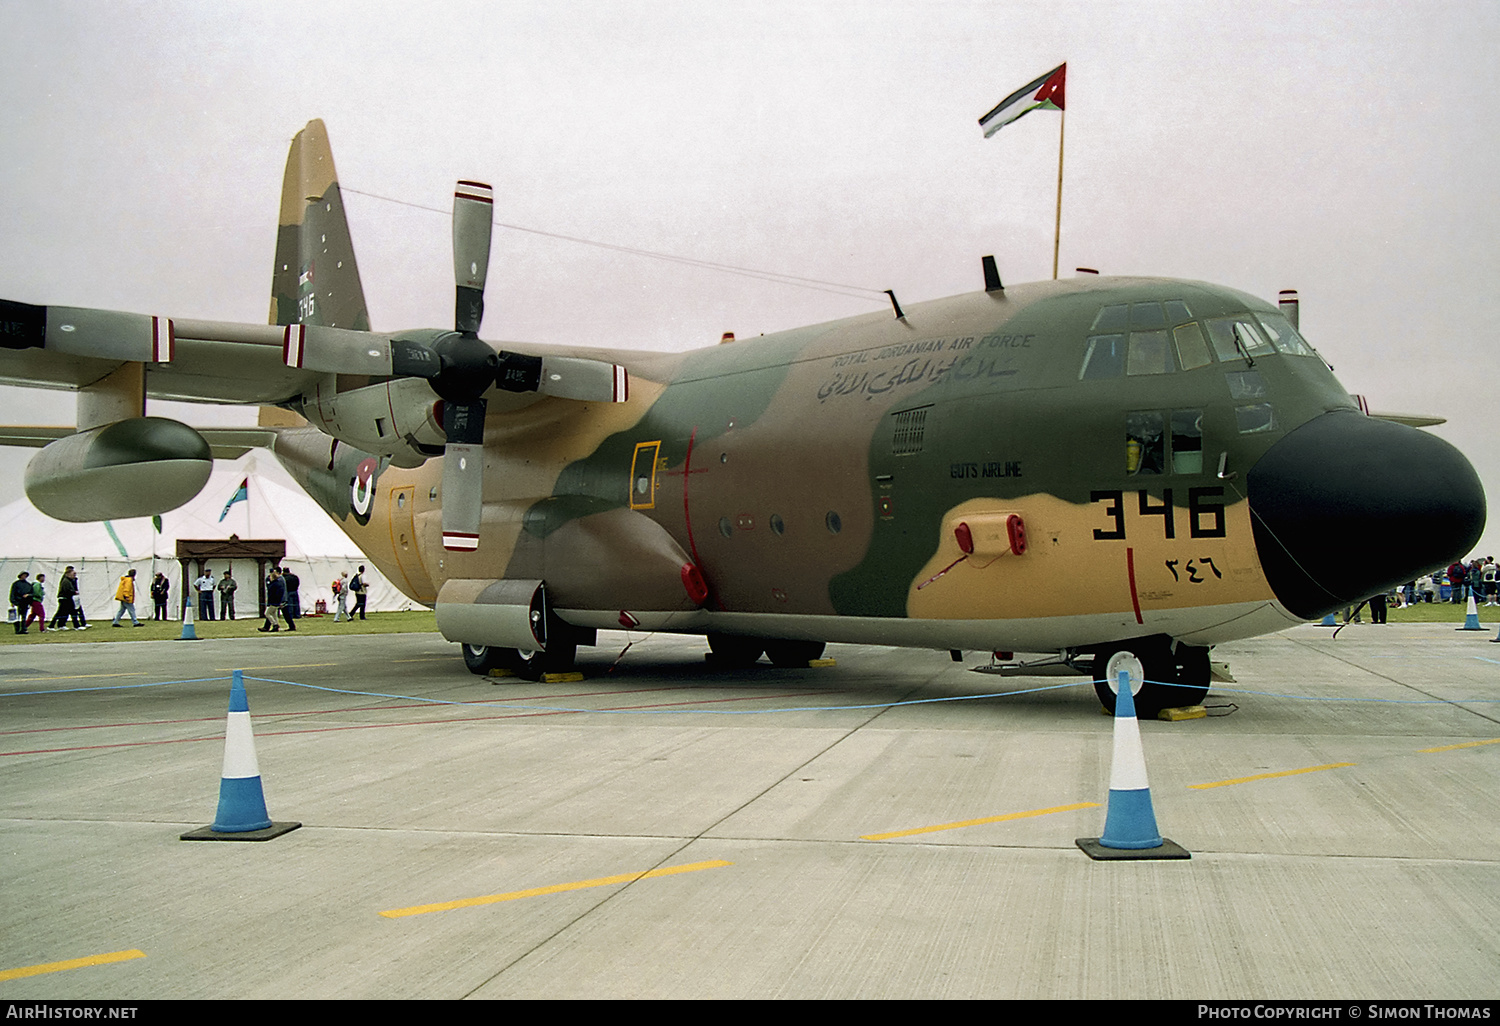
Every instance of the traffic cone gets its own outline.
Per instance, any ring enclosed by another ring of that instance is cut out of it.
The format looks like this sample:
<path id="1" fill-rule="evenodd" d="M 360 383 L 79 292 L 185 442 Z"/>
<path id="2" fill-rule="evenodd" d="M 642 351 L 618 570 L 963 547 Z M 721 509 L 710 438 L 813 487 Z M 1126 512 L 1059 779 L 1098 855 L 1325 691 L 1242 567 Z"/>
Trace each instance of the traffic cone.
<path id="1" fill-rule="evenodd" d="M 1119 673 L 1114 723 L 1111 777 L 1104 833 L 1100 838 L 1079 838 L 1075 843 L 1092 858 L 1098 860 L 1143 859 L 1187 859 L 1192 856 L 1185 849 L 1160 835 L 1156 824 L 1132 693 L 1129 673 L 1122 669 Z"/>
<path id="2" fill-rule="evenodd" d="M 192 598 L 188 598 L 184 603 L 184 612 L 182 622 L 182 631 L 178 640 L 198 640 L 195 629 Z"/>
<path id="3" fill-rule="evenodd" d="M 268 840 L 300 827 L 302 823 L 273 823 L 267 813 L 241 669 L 234 670 L 226 728 L 226 741 L 217 814 L 214 824 L 181 835 L 182 840 Z"/>
<path id="4" fill-rule="evenodd" d="M 1318 626 L 1326 627 L 1337 626 L 1337 620 L 1333 613 L 1327 613 Z"/>
<path id="5" fill-rule="evenodd" d="M 1472 593 L 1468 599 L 1467 606 L 1466 618 L 1463 626 L 1456 630 L 1473 631 L 1485 630 L 1479 623 L 1477 612 L 1477 603 Z"/>

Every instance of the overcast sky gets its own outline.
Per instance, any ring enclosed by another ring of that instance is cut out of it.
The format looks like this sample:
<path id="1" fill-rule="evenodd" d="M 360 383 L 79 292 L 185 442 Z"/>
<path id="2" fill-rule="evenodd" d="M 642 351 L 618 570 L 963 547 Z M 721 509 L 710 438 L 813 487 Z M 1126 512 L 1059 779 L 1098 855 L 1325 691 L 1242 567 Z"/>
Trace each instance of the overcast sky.
<path id="1" fill-rule="evenodd" d="M 448 210 L 456 177 L 493 182 L 500 223 L 854 287 L 799 288 L 514 230 L 496 233 L 484 337 L 677 350 L 879 309 L 891 287 L 905 304 L 981 288 L 979 256 L 994 253 L 1007 283 L 1050 277 L 1059 116 L 1035 113 L 985 141 L 976 120 L 1005 95 L 1065 60 L 1069 63 L 1061 267 L 1210 280 L 1273 300 L 1283 287 L 1301 290 L 1303 331 L 1374 409 L 1444 414 L 1450 422 L 1436 430 L 1472 459 L 1500 512 L 1500 363 L 1494 334 L 1500 321 L 1500 5 L 1489 0 L 1403 2 L 800 2 L 166 3 L 0 2 L 0 297 L 247 322 L 265 321 L 281 178 L 289 140 L 311 117 L 325 120 L 334 150 L 374 328 L 450 325 L 453 311 L 449 217 L 375 197 Z M 73 423 L 72 395 L 0 389 L 9 423 Z M 0 503 L 18 497 L 27 451 L 0 453 Z M 1500 557 L 1499 511 L 1479 548 Z"/>

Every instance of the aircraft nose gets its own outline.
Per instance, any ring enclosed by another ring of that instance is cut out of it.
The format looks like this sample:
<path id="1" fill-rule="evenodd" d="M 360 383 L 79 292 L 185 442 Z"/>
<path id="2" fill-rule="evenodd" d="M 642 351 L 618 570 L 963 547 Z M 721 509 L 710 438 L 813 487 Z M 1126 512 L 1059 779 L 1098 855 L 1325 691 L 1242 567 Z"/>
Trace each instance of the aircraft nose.
<path id="1" fill-rule="evenodd" d="M 1485 496 L 1479 477 L 1464 455 L 1445 441 L 1416 429 L 1343 410 L 1324 414 L 1300 426 L 1272 446 L 1249 471 L 1246 479 L 1255 543 L 1268 582 L 1282 605 L 1301 619 L 1315 619 L 1466 556 L 1483 531 L 1486 518 Z"/>

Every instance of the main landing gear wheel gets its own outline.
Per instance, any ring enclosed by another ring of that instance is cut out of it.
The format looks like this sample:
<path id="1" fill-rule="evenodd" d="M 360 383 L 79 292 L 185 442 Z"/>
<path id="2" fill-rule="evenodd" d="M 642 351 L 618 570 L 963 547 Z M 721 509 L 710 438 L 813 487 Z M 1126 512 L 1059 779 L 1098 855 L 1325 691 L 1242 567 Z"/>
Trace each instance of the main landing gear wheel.
<path id="1" fill-rule="evenodd" d="M 794 640 L 773 640 L 765 642 L 765 652 L 775 666 L 787 668 L 804 668 L 812 661 L 821 658 L 826 647 L 826 643 Z"/>
<path id="2" fill-rule="evenodd" d="M 486 676 L 491 670 L 506 669 L 525 679 L 537 681 L 546 673 L 569 672 L 574 666 L 577 646 L 575 642 L 554 643 L 547 651 L 519 651 L 515 649 L 463 644 L 461 648 L 466 666 L 472 673 Z"/>
<path id="3" fill-rule="evenodd" d="M 1124 643 L 1096 654 L 1094 665 L 1094 686 L 1101 702 L 1112 714 L 1115 710 L 1117 680 L 1121 670 L 1128 671 L 1137 718 L 1152 719 L 1163 709 L 1200 704 L 1208 691 L 1211 670 L 1208 647 L 1177 645 L 1175 653 L 1167 641 L 1140 640 Z"/>
<path id="4" fill-rule="evenodd" d="M 741 636 L 709 633 L 706 638 L 712 654 L 712 662 L 718 666 L 730 669 L 745 669 L 756 663 L 766 648 L 766 644 L 763 640 Z"/>
<path id="5" fill-rule="evenodd" d="M 505 653 L 515 651 L 486 646 L 462 644 L 461 649 L 466 666 L 472 672 L 479 675 L 487 675 L 491 669 L 509 668 L 511 664 Z"/>
<path id="6" fill-rule="evenodd" d="M 546 651 L 520 651 L 510 650 L 514 660 L 513 666 L 518 676 L 531 681 L 539 681 L 544 674 L 569 672 L 574 668 L 577 646 L 576 642 L 569 641 L 565 642 L 559 641 L 550 644 Z"/>

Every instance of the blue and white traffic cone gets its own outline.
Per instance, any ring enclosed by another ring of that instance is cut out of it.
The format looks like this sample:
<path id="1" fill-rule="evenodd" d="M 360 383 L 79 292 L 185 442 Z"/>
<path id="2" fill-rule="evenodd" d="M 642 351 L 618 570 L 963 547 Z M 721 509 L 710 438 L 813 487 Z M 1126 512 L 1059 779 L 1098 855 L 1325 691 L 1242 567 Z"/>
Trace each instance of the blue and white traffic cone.
<path id="1" fill-rule="evenodd" d="M 1472 593 L 1468 599 L 1466 617 L 1464 625 L 1457 629 L 1465 631 L 1479 631 L 1484 629 L 1479 622 L 1477 612 L 1477 603 Z"/>
<path id="2" fill-rule="evenodd" d="M 219 839 L 228 840 L 267 840 L 300 827 L 301 823 L 273 823 L 267 812 L 244 685 L 242 671 L 234 670 L 226 728 L 226 740 L 217 813 L 213 825 L 181 835 L 183 840 Z"/>
<path id="3" fill-rule="evenodd" d="M 1333 613 L 1328 613 L 1318 625 L 1326 627 L 1334 626 L 1335 628 L 1338 624 L 1336 618 Z"/>
<path id="4" fill-rule="evenodd" d="M 182 631 L 178 640 L 199 640 L 196 634 L 192 600 L 190 599 L 184 602 L 184 612 L 182 620 Z"/>
<path id="5" fill-rule="evenodd" d="M 1147 777 L 1144 757 L 1128 671 L 1121 670 L 1118 676 L 1110 786 L 1104 832 L 1100 838 L 1077 839 L 1076 843 L 1089 856 L 1097 860 L 1136 859 L 1184 859 L 1192 857 L 1186 850 L 1161 836 L 1157 827 Z"/>

